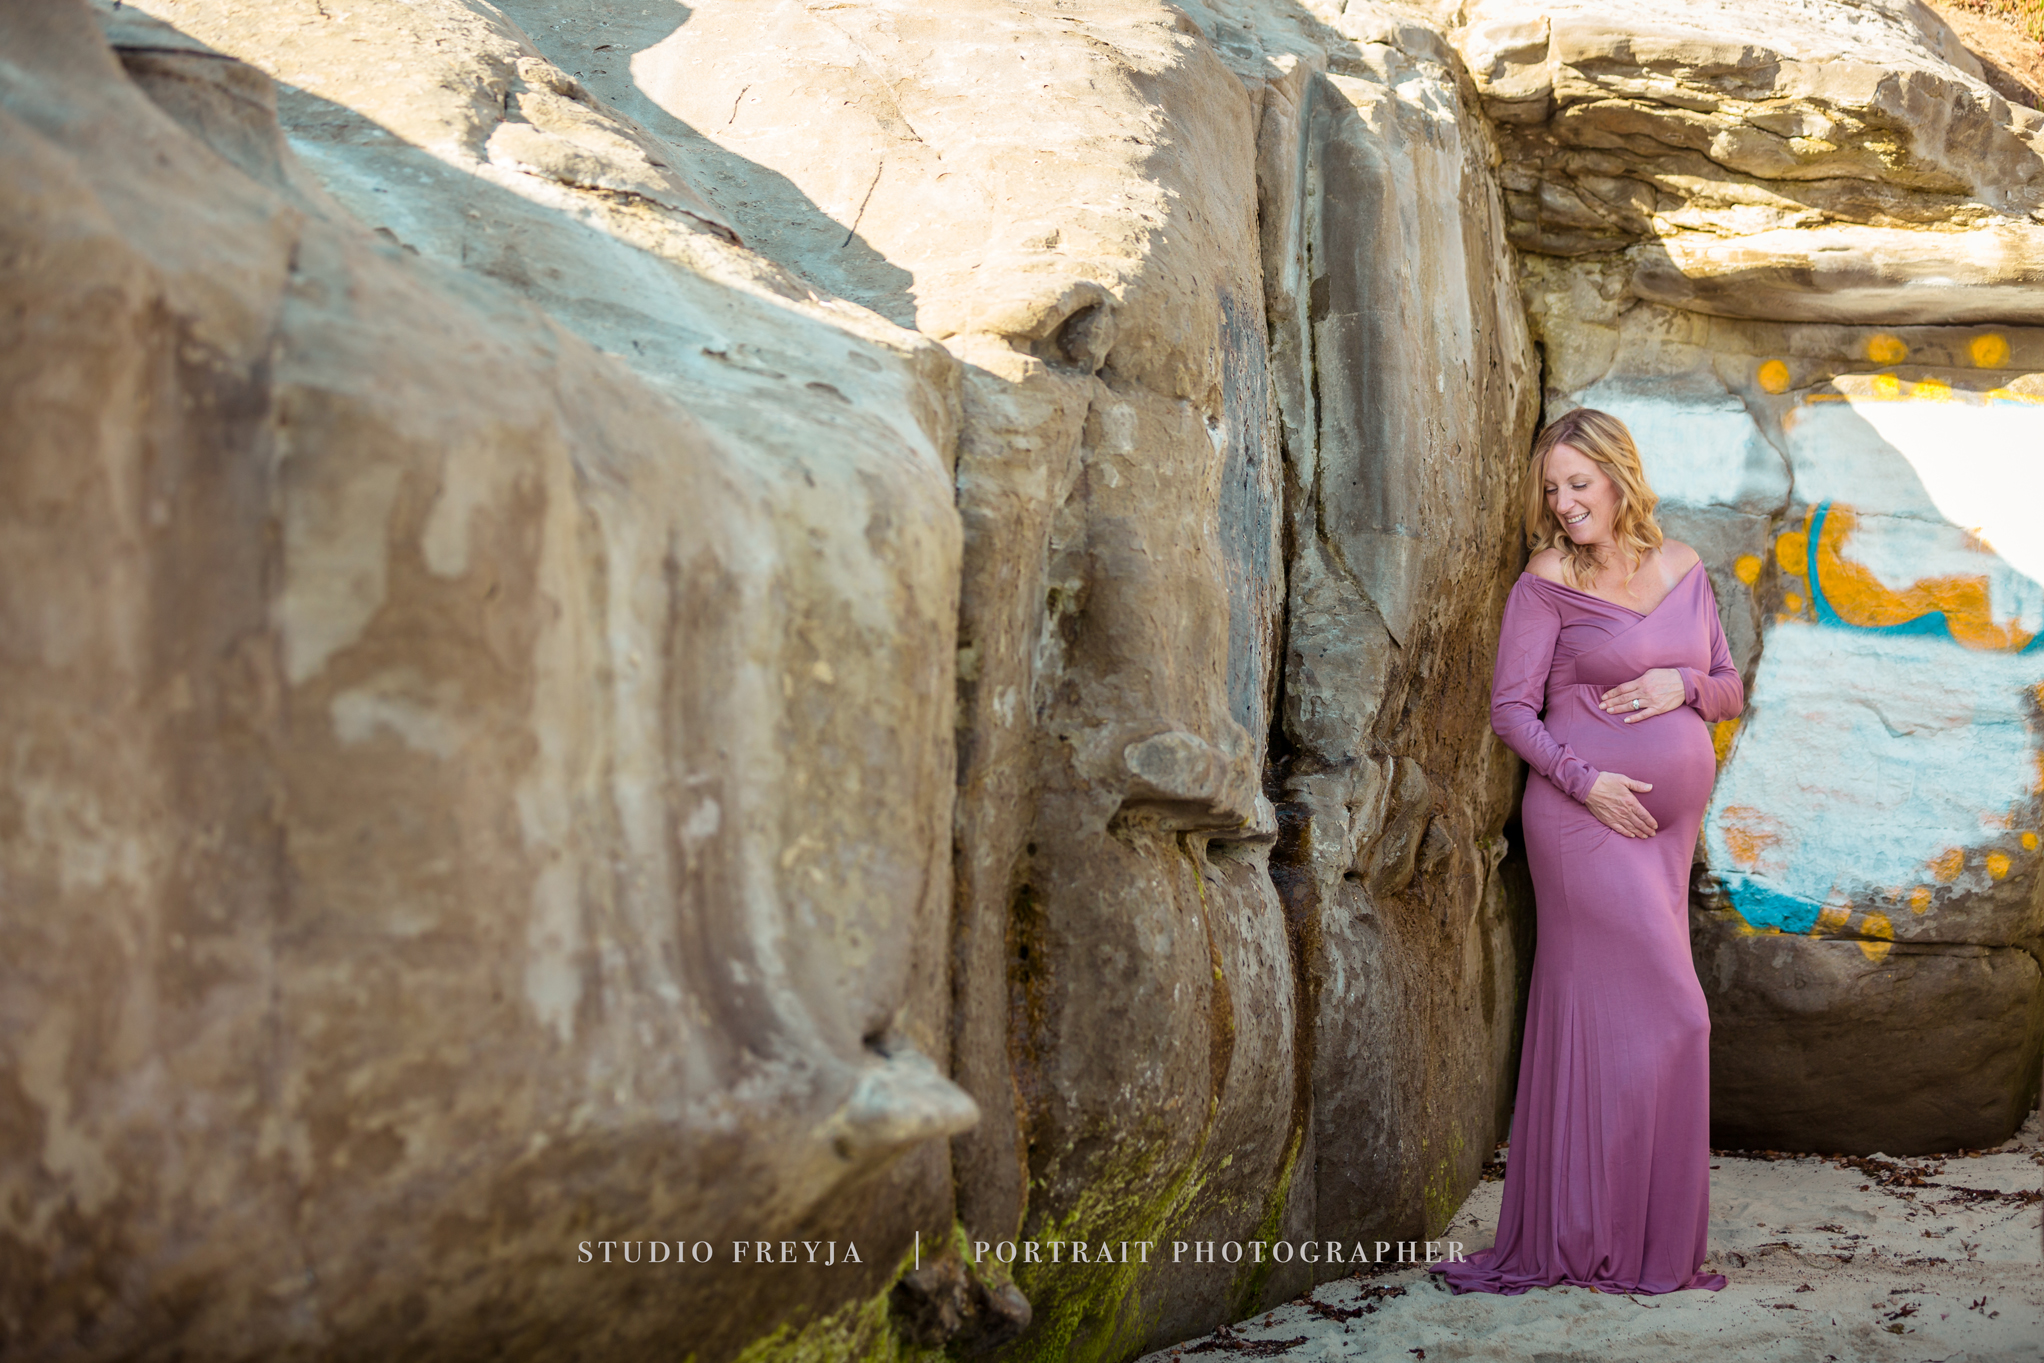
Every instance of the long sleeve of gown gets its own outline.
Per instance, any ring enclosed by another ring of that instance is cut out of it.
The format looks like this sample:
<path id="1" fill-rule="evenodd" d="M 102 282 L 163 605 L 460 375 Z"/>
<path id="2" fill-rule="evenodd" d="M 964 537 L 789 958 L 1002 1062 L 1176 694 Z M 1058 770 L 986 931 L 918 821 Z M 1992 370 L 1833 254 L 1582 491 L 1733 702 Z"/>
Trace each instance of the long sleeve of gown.
<path id="1" fill-rule="evenodd" d="M 1506 604 L 1491 697 L 1491 715 L 1494 732 L 1535 770 L 1578 802 L 1584 802 L 1600 773 L 1554 737 L 1540 718 L 1561 621 L 1558 609 L 1521 581 L 1511 592 Z"/>
<path id="2" fill-rule="evenodd" d="M 1744 695 L 1741 677 L 1732 660 L 1719 618 L 1713 593 L 1709 593 L 1710 603 L 1711 666 L 1707 675 L 1691 668 L 1678 668 L 1684 687 L 1685 703 L 1695 708 L 1705 720 L 1715 722 L 1735 717 L 1742 713 Z"/>

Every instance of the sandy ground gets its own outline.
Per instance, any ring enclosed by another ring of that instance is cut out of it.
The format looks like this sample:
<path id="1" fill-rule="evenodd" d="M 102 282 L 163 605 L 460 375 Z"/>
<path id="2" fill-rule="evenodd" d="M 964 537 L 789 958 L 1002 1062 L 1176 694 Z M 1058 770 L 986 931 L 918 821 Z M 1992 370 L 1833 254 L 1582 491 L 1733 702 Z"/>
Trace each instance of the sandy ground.
<path id="1" fill-rule="evenodd" d="M 2018 1137 L 1992 1152 L 1906 1159 L 1713 1156 L 1710 1255 L 1703 1268 L 1728 1275 L 1727 1289 L 1648 1296 L 1607 1295 L 1571 1286 L 1535 1290 L 1519 1297 L 1450 1293 L 1418 1268 L 1332 1282 L 1263 1316 L 1147 1356 L 1146 1363 L 1180 1358 L 1281 1357 L 1292 1360 L 1525 1360 L 1529 1363 L 1623 1360 L 1627 1363 L 1682 1363 L 1735 1358 L 1744 1363 L 2039 1363 L 2044 1360 L 2044 1124 L 2035 1113 Z M 1477 1250 L 1493 1242 L 1503 1182 L 1486 1180 L 1474 1190 L 1444 1236 Z"/>

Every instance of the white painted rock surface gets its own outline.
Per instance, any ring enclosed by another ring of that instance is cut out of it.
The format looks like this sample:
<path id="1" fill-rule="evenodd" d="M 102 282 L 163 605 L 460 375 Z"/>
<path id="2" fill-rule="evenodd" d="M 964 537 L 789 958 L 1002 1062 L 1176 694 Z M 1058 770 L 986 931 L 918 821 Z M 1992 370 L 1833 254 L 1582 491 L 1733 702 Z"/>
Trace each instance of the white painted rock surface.
<path id="1" fill-rule="evenodd" d="M 1725 756 L 1700 848 L 1710 870 L 1697 922 L 1699 967 L 1716 1002 L 1715 1116 L 1721 1142 L 1774 1147 L 1921 1152 L 2000 1139 L 2035 1101 L 2044 1015 L 2034 956 L 2044 935 L 2044 730 L 2038 708 L 2044 682 L 2044 578 L 2035 451 L 2044 441 L 2044 404 L 2037 400 L 2044 335 L 2004 328 L 1870 330 L 1694 321 L 1642 306 L 1616 320 L 1612 366 L 1572 396 L 1635 422 L 1671 531 L 1703 550 L 1749 680 L 1748 713 L 1718 733 Z M 1839 974 L 1807 952 L 1720 938 L 1754 931 L 1856 941 L 1877 961 L 1893 941 L 1933 951 L 2000 953 L 1996 1009 L 1957 1009 L 1928 975 Z M 1548 329 L 1571 330 L 1569 294 L 1535 286 Z M 1856 1056 L 1878 1034 L 1885 1062 L 1870 1076 Z M 1793 1118 L 1772 1095 L 1785 1083 L 1800 1094 Z M 1943 1088 L 1947 1097 L 1925 1109 L 1908 1095 Z M 1890 1126 L 1861 1121 L 1868 1110 L 1890 1113 Z"/>

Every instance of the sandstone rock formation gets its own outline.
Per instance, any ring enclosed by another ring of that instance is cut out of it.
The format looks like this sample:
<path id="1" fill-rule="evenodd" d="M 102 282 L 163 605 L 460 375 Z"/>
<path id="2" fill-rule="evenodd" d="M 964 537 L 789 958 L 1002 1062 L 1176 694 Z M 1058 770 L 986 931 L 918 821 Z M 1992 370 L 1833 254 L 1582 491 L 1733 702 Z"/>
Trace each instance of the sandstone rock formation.
<path id="1" fill-rule="evenodd" d="M 966 1237 L 1084 1239 L 1417 1236 L 1443 1220 L 1497 1132 L 1519 967 L 1498 859 L 1511 779 L 1475 703 L 1509 537 L 1492 487 L 1530 430 L 1534 384 L 1483 133 L 1440 38 L 1413 24 L 1123 5 L 1076 20 L 961 6 L 780 13 L 770 61 L 748 8 L 629 18 L 604 6 L 162 4 L 97 11 L 118 63 L 76 4 L 9 14 L 10 182 L 36 188 L 10 237 L 39 263 L 18 278 L 11 408 L 50 453 L 96 429 L 107 483 L 46 494 L 74 544 L 125 545 L 126 577 L 58 569 L 19 626 L 15 729 L 56 747 L 22 753 L 8 883 L 31 886 L 13 1074 L 41 1140 L 12 1144 L 11 1337 L 124 1351 L 149 1338 L 217 1357 L 408 1347 L 631 1354 L 687 1320 L 705 1357 L 769 1335 L 791 1348 L 878 1348 L 888 1301 L 925 1337 L 1029 1352 L 1116 1355 L 1345 1268 L 1210 1263 L 1201 1272 L 944 1269 L 893 1281 L 914 1237 L 946 1245 L 953 1204 Z M 860 1271 L 701 1269 L 640 1312 L 641 1275 L 591 1276 L 575 1246 L 793 1236 L 865 1241 Z M 46 634 L 104 616 L 96 651 Z M 182 1075 L 198 1095 L 169 1123 L 159 1095 Z M 132 776 L 92 756 L 127 732 Z M 109 402 L 85 367 L 133 375 Z M 1478 400 L 1438 415 L 1450 379 Z"/>
<path id="2" fill-rule="evenodd" d="M 671 35 L 600 77 L 601 10 L 561 25 L 552 56 L 648 126 L 713 144 L 694 154 L 745 238 L 827 286 L 940 338 L 966 363 L 959 488 L 966 523 L 954 1070 L 987 1116 L 957 1144 L 961 1221 L 969 1241 L 1057 1235 L 1091 1242 L 1412 1237 L 1441 1222 L 1478 1166 L 1509 1063 L 1517 966 L 1497 860 L 1511 789 L 1481 705 L 1500 573 L 1512 554 L 1500 490 L 1532 425 L 1532 368 L 1481 125 L 1462 118 L 1451 53 L 1428 29 L 1356 13 L 1332 29 L 1305 13 L 1115 5 L 1050 16 L 975 4 L 779 10 L 767 57 L 752 6 L 704 4 Z M 1204 1327 L 1217 1301 L 1249 1306 L 1340 1270 L 1211 1262 L 1109 1272 L 1016 1268 L 1037 1319 L 1025 1351 L 1104 1358 Z M 1458 715 L 1431 733 L 1408 718 L 1452 706 Z M 1450 380 L 1475 400 L 1438 414 Z"/>
<path id="3" fill-rule="evenodd" d="M 814 291 L 727 240 L 728 229 L 668 182 L 568 203 L 560 181 L 487 161 L 498 100 L 571 85 L 482 20 L 409 37 L 425 102 L 354 110 L 290 92 L 286 106 L 325 130 L 324 181 L 393 212 L 352 217 L 279 135 L 270 76 L 127 10 L 107 12 L 112 52 L 82 3 L 0 7 L 6 281 L 5 792 L 6 1201 L 0 1311 L 10 1356 L 618 1356 L 671 1347 L 677 1319 L 706 1354 L 728 1355 L 804 1304 L 884 1291 L 915 1230 L 941 1237 L 952 1220 L 946 1136 L 975 1120 L 972 1100 L 942 1075 L 951 1006 L 944 978 L 959 527 L 951 493 L 957 366 L 932 343 Z M 646 1284 L 579 1264 L 579 1241 L 860 1239 L 862 1269 L 791 1268 L 772 1282 L 668 1270 L 660 1311 L 635 1309 Z"/>
<path id="4" fill-rule="evenodd" d="M 1635 297 L 1722 316 L 1876 323 L 2034 322 L 2044 318 L 2044 179 L 2038 173 L 2044 113 L 2004 101 L 1954 34 L 1914 0 L 1821 0 L 1817 3 L 1596 4 L 1479 0 L 1458 9 L 1455 37 L 1501 131 L 1514 244 L 1563 258 L 1622 252 Z"/>
<path id="5" fill-rule="evenodd" d="M 1516 763 L 1489 735 L 1488 696 L 1495 619 L 1516 564 L 1517 472 L 1535 417 L 1536 375 L 1489 167 L 1496 154 L 1450 52 L 1434 33 L 1391 11 L 1354 4 L 1332 22 L 1341 39 L 1304 19 L 1289 27 L 1246 7 L 1207 19 L 1245 79 L 1264 81 L 1261 218 L 1287 464 L 1288 634 L 1279 764 L 1288 830 L 1274 868 L 1299 934 L 1311 1023 L 1313 1222 L 1326 1234 L 1396 1239 L 1443 1220 L 1483 1159 L 1469 1137 L 1507 1117 L 1519 956 L 1500 858 Z"/>
<path id="6" fill-rule="evenodd" d="M 2036 1101 L 2044 1034 L 2044 873 L 2037 841 L 2044 816 L 2044 545 L 2037 449 L 2044 421 L 2035 243 L 2044 239 L 2044 115 L 1994 93 L 1977 62 L 1928 10 L 1887 3 L 1662 7 L 1478 4 L 1455 34 L 1507 144 L 1504 178 L 1552 411 L 1584 403 L 1620 413 L 1639 434 L 1670 530 L 1702 549 L 1751 689 L 1746 718 L 1720 727 L 1722 772 L 1705 832 L 1696 927 L 1697 963 L 1713 1003 L 1714 1118 L 1721 1144 L 1907 1154 L 1999 1142 Z"/>

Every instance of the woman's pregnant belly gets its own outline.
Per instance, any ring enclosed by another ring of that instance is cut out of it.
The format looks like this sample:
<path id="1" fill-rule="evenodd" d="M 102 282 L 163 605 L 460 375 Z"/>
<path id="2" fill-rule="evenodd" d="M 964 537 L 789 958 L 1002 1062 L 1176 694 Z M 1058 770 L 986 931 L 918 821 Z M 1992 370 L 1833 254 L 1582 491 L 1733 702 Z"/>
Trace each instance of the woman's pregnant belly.
<path id="1" fill-rule="evenodd" d="M 1621 715 L 1605 713 L 1596 702 L 1608 685 L 1573 685 L 1551 699 L 1545 721 L 1550 732 L 1598 771 L 1616 773 L 1652 784 L 1652 791 L 1635 794 L 1662 829 L 1699 821 L 1714 783 L 1716 761 L 1709 725 L 1689 705 L 1627 725 Z"/>

